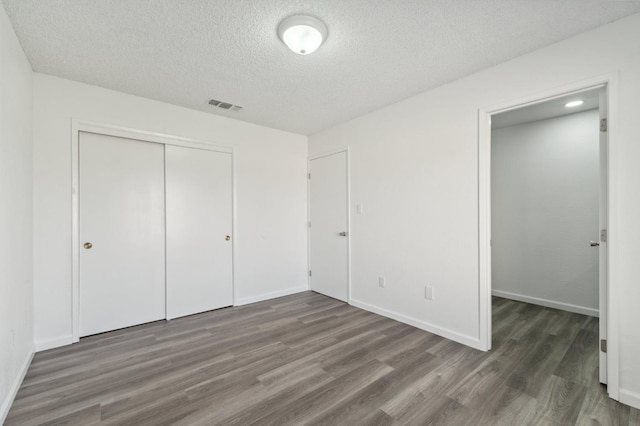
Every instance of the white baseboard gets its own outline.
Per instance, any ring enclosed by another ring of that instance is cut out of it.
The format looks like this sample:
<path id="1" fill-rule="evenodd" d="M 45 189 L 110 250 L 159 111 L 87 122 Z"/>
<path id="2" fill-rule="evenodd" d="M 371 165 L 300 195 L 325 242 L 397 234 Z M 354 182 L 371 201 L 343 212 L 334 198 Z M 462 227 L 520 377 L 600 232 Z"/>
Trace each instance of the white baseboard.
<path id="1" fill-rule="evenodd" d="M 56 337 L 58 338 L 49 339 L 41 341 L 35 341 L 35 348 L 36 352 L 40 352 L 46 350 L 68 345 L 73 344 L 73 337 L 69 335 L 70 336 Z"/>
<path id="2" fill-rule="evenodd" d="M 236 299 L 234 306 L 239 306 L 277 298 L 301 292 L 308 291 L 309 287 L 305 283 L 305 285 L 293 288 L 286 289 L 245 298 Z M 46 350 L 68 345 L 74 343 L 73 337 L 70 335 L 35 342 L 36 353 Z"/>
<path id="3" fill-rule="evenodd" d="M 354 299 L 350 299 L 349 303 L 354 306 L 404 323 L 457 342 L 471 347 L 477 349 L 481 350 L 481 346 L 479 338 L 466 335 L 441 327 L 435 325 L 415 318 L 389 310 Z"/>
<path id="4" fill-rule="evenodd" d="M 0 425 L 4 424 L 12 404 L 19 389 L 22 383 L 30 365 L 35 353 L 33 349 L 26 358 L 17 375 L 2 404 L 0 408 Z"/>
<path id="5" fill-rule="evenodd" d="M 640 394 L 626 390 L 620 388 L 619 393 L 619 402 L 620 402 L 625 404 L 640 410 Z"/>
<path id="6" fill-rule="evenodd" d="M 310 290 L 307 284 L 302 286 L 296 287 L 263 294 L 255 296 L 237 299 L 235 301 L 234 306 L 239 306 L 259 302 L 289 295 L 306 291 Z"/>
<path id="7" fill-rule="evenodd" d="M 589 308 L 577 305 L 554 301 L 546 299 L 523 295 L 494 289 L 491 293 L 495 296 L 514 300 L 547 307 L 595 317 L 599 317 L 599 310 L 597 309 Z"/>

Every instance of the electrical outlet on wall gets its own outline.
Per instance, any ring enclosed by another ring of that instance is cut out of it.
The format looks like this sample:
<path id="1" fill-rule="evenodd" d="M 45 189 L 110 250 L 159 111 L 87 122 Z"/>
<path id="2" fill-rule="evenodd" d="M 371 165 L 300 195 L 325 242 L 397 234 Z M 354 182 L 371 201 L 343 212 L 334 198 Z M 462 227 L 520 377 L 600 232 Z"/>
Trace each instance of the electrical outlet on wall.
<path id="1" fill-rule="evenodd" d="M 385 282 L 385 277 L 383 276 L 379 276 L 378 284 L 380 288 L 385 288 L 386 283 Z"/>
<path id="2" fill-rule="evenodd" d="M 433 300 L 434 295 L 434 291 L 433 287 L 429 286 L 425 286 L 424 293 L 424 295 L 425 299 L 429 300 Z"/>

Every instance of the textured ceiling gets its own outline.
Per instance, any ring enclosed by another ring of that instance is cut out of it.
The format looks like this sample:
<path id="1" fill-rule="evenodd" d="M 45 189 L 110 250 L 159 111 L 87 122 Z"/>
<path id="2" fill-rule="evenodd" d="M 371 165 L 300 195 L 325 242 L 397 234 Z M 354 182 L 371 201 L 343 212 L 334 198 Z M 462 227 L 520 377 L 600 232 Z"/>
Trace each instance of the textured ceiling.
<path id="1" fill-rule="evenodd" d="M 35 71 L 62 77 L 203 111 L 303 134 L 311 134 L 402 99 L 566 38 L 640 11 L 640 2 L 601 0 L 393 0 L 136 0 L 2 0 L 27 55 Z M 299 56 L 289 51 L 276 36 L 277 25 L 285 16 L 307 13 L 322 19 L 330 31 L 325 44 L 311 56 Z M 243 106 L 244 110 L 234 113 L 210 107 L 207 103 L 210 97 Z"/>

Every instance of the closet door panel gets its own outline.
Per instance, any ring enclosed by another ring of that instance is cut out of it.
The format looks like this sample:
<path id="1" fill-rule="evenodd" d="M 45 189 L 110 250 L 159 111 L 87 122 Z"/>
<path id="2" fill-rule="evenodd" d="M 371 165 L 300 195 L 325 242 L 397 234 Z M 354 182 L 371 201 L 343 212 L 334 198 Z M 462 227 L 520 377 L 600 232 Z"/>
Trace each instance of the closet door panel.
<path id="1" fill-rule="evenodd" d="M 158 144 L 110 136 L 80 132 L 79 141 L 80 282 L 79 293 L 80 337 L 165 318 L 165 286 L 164 147 Z"/>
<path id="2" fill-rule="evenodd" d="M 232 248 L 232 154 L 166 145 L 165 149 L 166 221 L 167 318 L 173 318 L 233 305 Z"/>

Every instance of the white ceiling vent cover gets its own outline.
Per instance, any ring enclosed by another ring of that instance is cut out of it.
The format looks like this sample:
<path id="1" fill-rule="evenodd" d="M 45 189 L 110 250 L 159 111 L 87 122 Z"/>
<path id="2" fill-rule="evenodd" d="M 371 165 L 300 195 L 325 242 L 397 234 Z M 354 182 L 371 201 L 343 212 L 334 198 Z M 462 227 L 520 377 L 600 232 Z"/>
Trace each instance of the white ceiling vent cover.
<path id="1" fill-rule="evenodd" d="M 230 111 L 237 112 L 243 109 L 243 107 L 238 105 L 236 105 L 226 102 L 214 99 L 210 99 L 208 103 L 212 106 L 222 109 Z"/>

